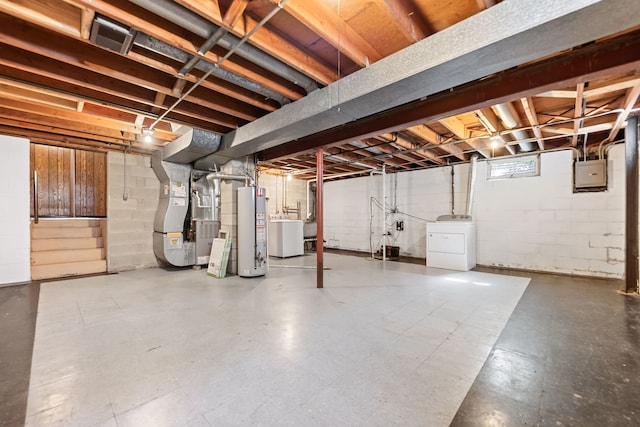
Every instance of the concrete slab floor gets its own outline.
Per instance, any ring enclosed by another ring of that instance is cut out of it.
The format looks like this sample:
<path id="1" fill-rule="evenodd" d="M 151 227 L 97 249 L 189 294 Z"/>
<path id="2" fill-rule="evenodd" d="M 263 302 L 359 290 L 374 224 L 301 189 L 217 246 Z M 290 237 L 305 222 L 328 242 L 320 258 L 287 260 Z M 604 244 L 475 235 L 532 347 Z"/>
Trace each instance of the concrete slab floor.
<path id="1" fill-rule="evenodd" d="M 180 296 L 201 272 L 188 271 L 165 282 L 168 273 L 158 269 L 116 275 L 122 295 L 113 297 L 113 283 L 102 277 L 43 284 L 60 295 L 40 307 L 45 314 L 40 325 L 46 357 L 34 353 L 34 371 L 27 396 L 38 288 L 34 285 L 0 289 L 0 338 L 0 426 L 23 426 L 29 397 L 28 425 L 92 425 L 150 425 L 161 418 L 168 425 L 447 425 L 453 417 L 452 426 L 571 425 L 581 426 L 638 425 L 638 318 L 638 299 L 618 295 L 619 282 L 509 271 L 508 275 L 533 278 L 513 313 L 472 311 L 478 295 L 453 302 L 453 285 L 464 296 L 464 273 L 455 273 L 441 290 L 433 278 L 446 276 L 446 271 L 396 263 L 366 262 L 363 267 L 352 257 L 339 257 L 327 275 L 334 278 L 335 289 L 311 290 L 316 271 L 295 268 L 314 259 L 303 257 L 279 261 L 289 268 L 273 267 L 267 279 L 244 279 L 221 287 L 208 281 L 197 286 L 201 302 L 180 303 Z M 499 335 L 505 314 L 510 318 L 495 346 L 470 342 Z M 52 309 L 68 300 L 73 297 L 76 310 Z M 516 294 L 493 301 L 492 305 L 518 301 Z M 505 271 L 481 270 L 490 277 Z M 466 282 L 471 289 L 487 287 Z M 15 317 L 17 322 L 4 322 L 6 316 Z M 204 327 L 219 322 L 220 328 Z M 21 369 L 12 362 L 23 361 Z"/>
<path id="2" fill-rule="evenodd" d="M 456 427 L 479 426 L 640 426 L 640 297 L 620 295 L 617 291 L 624 286 L 620 280 L 593 279 L 509 271 L 509 274 L 531 276 L 531 282 L 517 306 L 455 417 L 451 425 Z M 480 269 L 487 272 L 497 272 L 491 269 Z"/>

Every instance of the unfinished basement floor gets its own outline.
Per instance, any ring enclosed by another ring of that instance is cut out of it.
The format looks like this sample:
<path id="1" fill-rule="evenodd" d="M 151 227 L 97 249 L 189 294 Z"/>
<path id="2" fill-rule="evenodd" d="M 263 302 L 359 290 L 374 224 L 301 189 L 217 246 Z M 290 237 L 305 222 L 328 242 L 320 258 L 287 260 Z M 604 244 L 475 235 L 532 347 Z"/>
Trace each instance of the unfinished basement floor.
<path id="1" fill-rule="evenodd" d="M 325 289 L 316 290 L 314 266 L 314 255 L 272 261 L 267 277 L 214 279 L 201 270 L 168 271 L 156 269 L 14 287 L 1 288 L 0 415 L 1 425 L 154 426 L 392 426 L 513 426 L 518 425 L 633 426 L 640 425 L 640 300 L 616 293 L 621 282 L 502 271 L 451 272 L 407 263 L 373 261 L 353 256 L 325 254 Z"/>

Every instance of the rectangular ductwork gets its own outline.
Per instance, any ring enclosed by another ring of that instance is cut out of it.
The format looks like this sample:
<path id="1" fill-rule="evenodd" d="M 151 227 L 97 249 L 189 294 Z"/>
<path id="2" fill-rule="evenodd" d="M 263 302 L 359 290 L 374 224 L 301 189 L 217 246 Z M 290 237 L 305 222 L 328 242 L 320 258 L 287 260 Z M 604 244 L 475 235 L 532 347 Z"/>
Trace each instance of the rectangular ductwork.
<path id="1" fill-rule="evenodd" d="M 105 48 L 124 54 L 128 53 L 133 43 L 135 31 L 123 25 L 110 20 L 97 14 L 91 26 L 90 41 L 99 46 Z"/>

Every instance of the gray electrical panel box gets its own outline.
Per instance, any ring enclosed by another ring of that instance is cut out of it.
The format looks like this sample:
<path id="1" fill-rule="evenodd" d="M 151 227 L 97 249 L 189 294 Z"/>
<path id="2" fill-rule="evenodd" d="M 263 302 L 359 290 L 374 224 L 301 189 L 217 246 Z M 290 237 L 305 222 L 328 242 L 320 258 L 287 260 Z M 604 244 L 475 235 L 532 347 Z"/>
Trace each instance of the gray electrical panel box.
<path id="1" fill-rule="evenodd" d="M 576 161 L 574 169 L 574 176 L 575 188 L 578 189 L 606 187 L 607 183 L 607 179 L 606 160 L 593 160 L 589 161 Z"/>

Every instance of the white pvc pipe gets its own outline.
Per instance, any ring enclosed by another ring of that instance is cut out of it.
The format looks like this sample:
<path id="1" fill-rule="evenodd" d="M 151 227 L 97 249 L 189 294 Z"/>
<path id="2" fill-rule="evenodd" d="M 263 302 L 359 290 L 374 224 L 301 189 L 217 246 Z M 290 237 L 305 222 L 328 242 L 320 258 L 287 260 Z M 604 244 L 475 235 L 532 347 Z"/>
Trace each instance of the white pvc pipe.
<path id="1" fill-rule="evenodd" d="M 477 155 L 474 155 L 471 157 L 470 166 L 467 193 L 466 215 L 471 217 L 475 188 L 476 177 L 477 161 Z"/>

